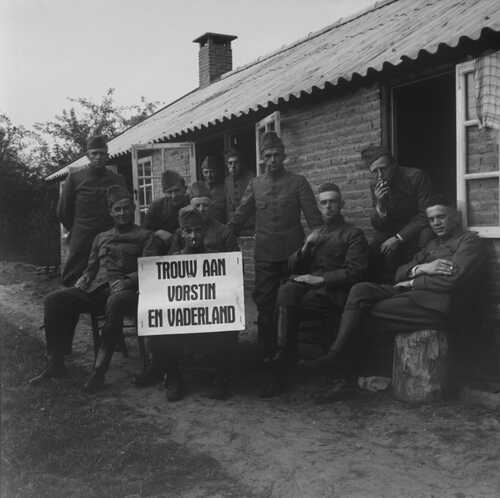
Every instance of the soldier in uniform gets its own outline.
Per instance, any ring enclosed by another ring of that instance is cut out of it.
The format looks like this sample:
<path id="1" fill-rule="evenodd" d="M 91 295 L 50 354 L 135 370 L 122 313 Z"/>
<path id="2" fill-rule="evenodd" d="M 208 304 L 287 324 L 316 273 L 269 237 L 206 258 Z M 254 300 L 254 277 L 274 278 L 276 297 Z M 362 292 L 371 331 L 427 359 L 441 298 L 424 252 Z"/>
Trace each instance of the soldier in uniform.
<path id="1" fill-rule="evenodd" d="M 110 215 L 114 223 L 114 227 L 97 235 L 94 240 L 86 269 L 73 287 L 55 291 L 46 297 L 44 316 L 48 362 L 45 370 L 29 382 L 34 384 L 46 379 L 66 376 L 67 372 L 64 362 L 64 356 L 70 352 L 75 328 L 81 313 L 90 312 L 105 312 L 105 321 L 102 331 L 102 338 L 92 374 L 84 386 L 86 392 L 92 392 L 104 385 L 104 375 L 107 370 L 115 347 L 122 333 L 123 317 L 132 310 L 136 310 L 138 284 L 137 277 L 137 258 L 141 256 L 146 245 L 150 243 L 152 232 L 133 224 L 134 204 L 128 191 L 123 186 L 113 186 L 108 189 L 107 196 Z"/>
<path id="2" fill-rule="evenodd" d="M 123 177 L 112 172 L 105 167 L 108 159 L 107 145 L 103 136 L 93 136 L 87 140 L 87 156 L 90 163 L 86 168 L 70 171 L 62 189 L 61 195 L 57 209 L 57 216 L 59 220 L 69 233 L 69 254 L 62 273 L 62 281 L 65 286 L 71 287 L 81 275 L 86 266 L 93 240 L 97 234 L 108 229 L 113 225 L 113 221 L 109 214 L 106 203 L 106 189 L 112 185 L 125 185 Z"/>
<path id="3" fill-rule="evenodd" d="M 402 167 L 398 165 L 387 148 L 379 146 L 370 146 L 362 152 L 362 156 L 373 176 L 371 187 L 373 206 L 371 222 L 375 232 L 374 238 L 370 245 L 371 253 L 371 260 L 370 265 L 373 271 L 375 280 L 385 282 L 392 283 L 395 271 L 400 264 L 407 261 L 420 249 L 424 246 L 431 236 L 431 232 L 428 228 L 425 212 L 425 207 L 431 194 L 431 183 L 427 175 L 419 169 Z"/>
<path id="4" fill-rule="evenodd" d="M 345 345 L 354 337 L 360 333 L 362 325 L 367 318 L 377 324 L 377 328 L 390 333 L 413 332 L 423 328 L 445 329 L 457 311 L 462 316 L 479 285 L 485 260 L 485 252 L 480 239 L 476 233 L 462 229 L 457 212 L 442 196 L 435 196 L 429 200 L 426 214 L 428 222 L 433 233 L 433 237 L 422 250 L 417 253 L 410 262 L 398 267 L 395 279 L 397 283 L 393 286 L 366 282 L 355 284 L 349 294 L 336 338 L 332 345 L 328 354 L 309 364 L 313 366 L 325 366 L 337 362 Z"/>
<path id="5" fill-rule="evenodd" d="M 241 156 L 239 151 L 233 148 L 226 150 L 225 157 L 227 172 L 225 179 L 226 209 L 227 209 L 227 220 L 230 220 L 237 207 L 239 206 L 241 199 L 250 181 L 255 176 L 252 172 L 245 168 L 241 161 Z M 249 235 L 254 232 L 255 222 L 254 216 L 248 219 L 240 233 L 242 235 Z"/>
<path id="6" fill-rule="evenodd" d="M 219 159 L 215 156 L 211 155 L 207 155 L 203 160 L 201 164 L 201 169 L 203 181 L 209 190 L 212 201 L 212 213 L 214 218 L 221 223 L 226 223 L 226 196 L 224 184 L 221 180 L 222 168 Z"/>
<path id="7" fill-rule="evenodd" d="M 179 228 L 178 217 L 178 213 L 181 208 L 189 204 L 189 198 L 186 193 L 186 187 L 184 179 L 177 172 L 170 170 L 166 170 L 162 176 L 163 197 L 152 202 L 146 214 L 142 224 L 144 228 L 154 231 L 156 236 L 166 243 L 175 231 Z"/>
<path id="8" fill-rule="evenodd" d="M 362 230 L 346 222 L 341 213 L 344 204 L 339 187 L 333 183 L 325 183 L 319 187 L 318 202 L 324 224 L 310 233 L 302 247 L 289 257 L 289 270 L 291 275 L 287 281 L 280 286 L 277 300 L 278 310 L 278 348 L 276 368 L 276 384 L 280 387 L 287 369 L 297 361 L 297 334 L 303 311 L 312 316 L 328 316 L 329 329 L 336 330 L 351 286 L 364 278 L 368 267 L 368 245 Z"/>
<path id="9" fill-rule="evenodd" d="M 254 178 L 250 181 L 241 201 L 229 224 L 236 235 L 253 214 L 256 218 L 255 265 L 255 284 L 253 296 L 258 310 L 258 337 L 265 359 L 271 359 L 275 353 L 276 331 L 274 316 L 277 292 L 281 281 L 288 276 L 288 257 L 301 246 L 304 240 L 304 233 L 300 217 L 302 211 L 310 228 L 317 228 L 323 223 L 311 188 L 304 176 L 288 172 L 284 167 L 285 151 L 282 141 L 275 132 L 268 132 L 262 137 L 261 150 L 265 171 L 263 175 Z M 261 394 L 265 396 L 266 386 Z"/>
<path id="10" fill-rule="evenodd" d="M 171 335 L 154 336 L 150 338 L 151 343 L 152 359 L 150 368 L 135 378 L 135 385 L 139 387 L 150 385 L 156 382 L 165 374 L 166 397 L 168 401 L 177 401 L 183 398 L 184 392 L 184 383 L 179 364 L 186 348 L 192 348 L 215 352 L 216 360 L 216 372 L 214 385 L 210 397 L 222 400 L 229 396 L 229 387 L 231 368 L 231 355 L 237 343 L 238 332 L 211 333 Z M 206 232 L 210 224 L 210 218 L 205 217 L 199 210 L 190 205 L 181 209 L 179 213 L 179 220 L 180 226 L 178 244 L 172 244 L 167 254 L 196 254 L 214 252 L 239 251 L 238 245 L 212 247 L 212 249 L 205 248 Z"/>

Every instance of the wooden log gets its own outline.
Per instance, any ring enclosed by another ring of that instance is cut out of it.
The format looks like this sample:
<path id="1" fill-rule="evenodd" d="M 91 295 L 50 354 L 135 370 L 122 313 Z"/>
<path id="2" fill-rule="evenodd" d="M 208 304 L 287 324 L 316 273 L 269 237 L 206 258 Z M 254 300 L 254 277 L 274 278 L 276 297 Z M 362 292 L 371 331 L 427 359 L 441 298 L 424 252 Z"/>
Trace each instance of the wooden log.
<path id="1" fill-rule="evenodd" d="M 437 330 L 427 329 L 408 334 L 397 334 L 395 342 L 393 360 L 393 370 L 392 379 L 394 396 L 400 400 L 413 403 L 419 403 L 433 401 L 441 399 L 443 392 L 446 387 L 448 368 L 448 342 L 444 332 Z"/>

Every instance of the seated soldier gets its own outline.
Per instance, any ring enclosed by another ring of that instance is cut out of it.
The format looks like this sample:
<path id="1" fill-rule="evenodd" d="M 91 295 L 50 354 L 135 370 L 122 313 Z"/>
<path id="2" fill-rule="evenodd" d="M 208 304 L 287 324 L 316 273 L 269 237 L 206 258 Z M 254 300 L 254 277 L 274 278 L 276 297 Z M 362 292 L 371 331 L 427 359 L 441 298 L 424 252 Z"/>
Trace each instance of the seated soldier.
<path id="1" fill-rule="evenodd" d="M 212 216 L 218 221 L 222 223 L 226 223 L 226 195 L 222 172 L 224 167 L 218 157 L 213 155 L 207 155 L 203 160 L 201 164 L 201 169 L 203 181 L 210 193 L 210 196 L 212 200 Z"/>
<path id="2" fill-rule="evenodd" d="M 148 210 L 143 221 L 142 226 L 147 229 L 155 232 L 155 236 L 159 238 L 165 243 L 167 243 L 172 234 L 179 228 L 178 219 L 178 211 L 189 203 L 189 198 L 186 194 L 186 187 L 184 179 L 176 172 L 171 170 L 166 170 L 162 176 L 162 185 L 164 197 L 153 201 Z"/>
<path id="3" fill-rule="evenodd" d="M 81 313 L 90 312 L 105 313 L 105 321 L 102 331 L 101 341 L 92 374 L 83 388 L 88 392 L 92 392 L 103 386 L 105 373 L 108 368 L 114 349 L 122 333 L 123 317 L 137 308 L 137 258 L 141 256 L 144 248 L 150 241 L 152 236 L 151 232 L 133 224 L 134 204 L 130 194 L 123 186 L 113 186 L 108 189 L 107 196 L 109 211 L 114 223 L 114 228 L 97 235 L 94 240 L 86 269 L 73 287 L 55 291 L 45 298 L 44 318 L 48 363 L 44 371 L 29 382 L 34 384 L 47 379 L 67 376 L 67 372 L 64 362 L 64 355 L 70 352 L 75 328 Z"/>
<path id="4" fill-rule="evenodd" d="M 149 385 L 155 382 L 166 373 L 166 396 L 169 401 L 177 401 L 183 397 L 184 385 L 179 365 L 180 360 L 186 347 L 193 347 L 197 349 L 212 350 L 216 355 L 216 373 L 214 387 L 210 397 L 217 399 L 225 399 L 229 394 L 229 381 L 231 366 L 231 349 L 235 348 L 238 336 L 237 332 L 221 332 L 217 333 L 186 334 L 151 336 L 150 341 L 152 357 L 150 368 L 135 379 L 136 386 L 140 387 Z M 171 246 L 167 254 L 195 254 L 211 252 L 222 252 L 239 250 L 238 246 L 225 247 L 209 250 L 204 246 L 205 233 L 210 221 L 195 208 L 188 206 L 180 210 L 179 214 L 180 230 L 179 245 Z"/>
<path id="5" fill-rule="evenodd" d="M 373 207 L 371 222 L 375 232 L 370 248 L 371 255 L 370 269 L 376 282 L 393 283 L 394 273 L 399 265 L 411 259 L 416 252 L 425 246 L 432 235 L 428 227 L 425 214 L 425 208 L 431 192 L 431 184 L 427 175 L 419 169 L 399 166 L 387 148 L 373 145 L 362 151 L 361 155 L 373 176 L 373 180 L 370 186 L 373 200 Z"/>
<path id="6" fill-rule="evenodd" d="M 304 311 L 316 316 L 329 317 L 328 322 L 333 328 L 337 327 L 350 287 L 364 278 L 368 265 L 368 245 L 362 230 L 344 221 L 341 211 L 344 205 L 339 187 L 333 183 L 325 183 L 319 187 L 318 203 L 324 224 L 310 233 L 302 247 L 289 257 L 289 268 L 292 275 L 279 289 L 277 301 L 278 311 L 278 360 L 276 373 L 278 377 L 275 386 L 279 390 L 285 371 L 285 367 L 295 363 L 297 358 L 297 334 L 302 314 Z"/>
<path id="7" fill-rule="evenodd" d="M 462 229 L 457 211 L 441 196 L 435 196 L 430 199 L 426 212 L 427 219 L 434 236 L 421 251 L 417 253 L 410 262 L 399 267 L 395 279 L 397 283 L 393 286 L 365 282 L 354 285 L 349 294 L 336 338 L 332 345 L 328 354 L 312 362 L 307 362 L 310 366 L 319 367 L 335 364 L 341 356 L 341 352 L 352 337 L 360 332 L 365 318 L 376 321 L 378 327 L 386 332 L 398 333 L 411 332 L 426 328 L 445 329 L 456 310 L 467 311 L 466 303 L 477 287 L 485 259 L 485 255 L 480 238 L 473 232 Z"/>

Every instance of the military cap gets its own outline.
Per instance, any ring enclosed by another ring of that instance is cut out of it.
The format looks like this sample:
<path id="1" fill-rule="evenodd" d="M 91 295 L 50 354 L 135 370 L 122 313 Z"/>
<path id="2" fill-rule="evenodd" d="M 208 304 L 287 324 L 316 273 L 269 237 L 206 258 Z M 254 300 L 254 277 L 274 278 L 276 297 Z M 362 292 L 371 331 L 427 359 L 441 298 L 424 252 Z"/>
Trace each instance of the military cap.
<path id="1" fill-rule="evenodd" d="M 387 147 L 375 145 L 372 144 L 362 151 L 361 154 L 362 159 L 364 160 L 367 166 L 369 166 L 375 161 L 381 157 L 386 156 L 392 159 L 392 153 Z"/>
<path id="2" fill-rule="evenodd" d="M 212 169 L 217 170 L 219 166 L 219 161 L 216 155 L 208 155 L 206 156 L 205 156 L 201 164 L 201 169 Z"/>
<path id="3" fill-rule="evenodd" d="M 189 195 L 190 199 L 200 197 L 206 197 L 211 198 L 211 194 L 209 189 L 204 182 L 194 182 L 191 186 L 189 191 Z"/>
<path id="4" fill-rule="evenodd" d="M 275 132 L 271 131 L 264 134 L 260 143 L 260 151 L 271 148 L 279 148 L 284 149 L 283 143 L 280 137 L 275 133 Z"/>
<path id="5" fill-rule="evenodd" d="M 92 136 L 87 139 L 87 150 L 107 148 L 106 139 L 104 136 L 100 135 L 94 135 L 96 136 Z"/>
<path id="6" fill-rule="evenodd" d="M 240 157 L 240 151 L 233 147 L 230 147 L 225 150 L 224 156 L 226 160 L 230 157 L 234 157 L 235 156 Z"/>
<path id="7" fill-rule="evenodd" d="M 183 187 L 185 186 L 185 182 L 184 178 L 175 171 L 171 170 L 166 170 L 162 175 L 162 187 L 164 191 L 175 186 L 179 185 Z"/>
<path id="8" fill-rule="evenodd" d="M 340 195 L 340 189 L 337 184 L 336 184 L 332 182 L 326 182 L 322 184 L 321 184 L 318 190 L 319 193 L 325 192 L 329 192 L 334 191 L 339 193 Z"/>
<path id="9" fill-rule="evenodd" d="M 204 225 L 204 221 L 202 216 L 198 210 L 190 206 L 186 206 L 179 210 L 179 224 L 181 228 L 196 227 Z"/>
<path id="10" fill-rule="evenodd" d="M 106 196 L 107 204 L 110 209 L 115 203 L 124 199 L 130 199 L 133 203 L 133 199 L 129 191 L 124 187 L 120 185 L 113 185 L 108 187 L 106 191 Z"/>

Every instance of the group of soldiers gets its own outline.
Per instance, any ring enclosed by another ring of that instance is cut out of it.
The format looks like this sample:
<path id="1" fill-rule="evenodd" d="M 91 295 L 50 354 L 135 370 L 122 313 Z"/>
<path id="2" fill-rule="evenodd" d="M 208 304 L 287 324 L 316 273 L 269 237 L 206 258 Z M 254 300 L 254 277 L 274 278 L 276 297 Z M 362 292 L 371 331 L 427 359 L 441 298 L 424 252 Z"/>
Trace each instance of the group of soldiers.
<path id="1" fill-rule="evenodd" d="M 268 131 L 259 143 L 263 174 L 255 177 L 243 168 L 240 153 L 233 148 L 225 154 L 227 173 L 224 182 L 217 181 L 217 158 L 208 155 L 201 163 L 202 180 L 187 187 L 182 177 L 172 170 L 163 174 L 164 197 L 153 202 L 140 227 L 134 224 L 134 200 L 124 185 L 122 177 L 106 170 L 107 146 L 102 136 L 91 137 L 88 142 L 89 167 L 68 174 L 58 208 L 59 219 L 70 232 L 70 253 L 62 277 L 66 287 L 46 296 L 44 317 L 48 361 L 45 370 L 30 382 L 68 375 L 63 358 L 70 352 L 73 335 L 80 313 L 104 311 L 105 321 L 93 371 L 83 388 L 90 393 L 102 387 L 112 354 L 121 336 L 123 318 L 137 303 L 137 257 L 155 255 L 238 251 L 238 235 L 255 232 L 255 284 L 253 294 L 258 313 L 257 325 L 259 349 L 265 375 L 260 394 L 266 398 L 282 392 L 298 359 L 297 337 L 301 320 L 308 315 L 325 317 L 332 340 L 328 353 L 303 365 L 310 368 L 330 368 L 345 364 L 345 375 L 355 375 L 363 331 L 375 321 L 381 330 L 395 333 L 410 332 L 424 328 L 447 328 L 457 306 L 476 288 L 485 257 L 478 235 L 462 228 L 455 207 L 443 197 L 432 193 L 431 181 L 422 170 L 399 166 L 387 148 L 373 145 L 362 151 L 362 158 L 372 175 L 371 185 L 373 238 L 369 245 L 362 230 L 343 218 L 344 199 L 339 186 L 329 180 L 318 187 L 316 198 L 306 178 L 285 169 L 285 148 L 278 134 Z M 151 337 L 151 366 L 135 378 L 136 386 L 146 386 L 164 379 L 169 402 L 183 397 L 184 384 L 180 366 L 183 352 L 192 342 L 214 350 L 217 360 L 212 397 L 223 400 L 230 394 L 231 360 L 238 333 L 170 335 Z M 309 235 L 304 234 L 302 214 L 309 228 Z"/>

